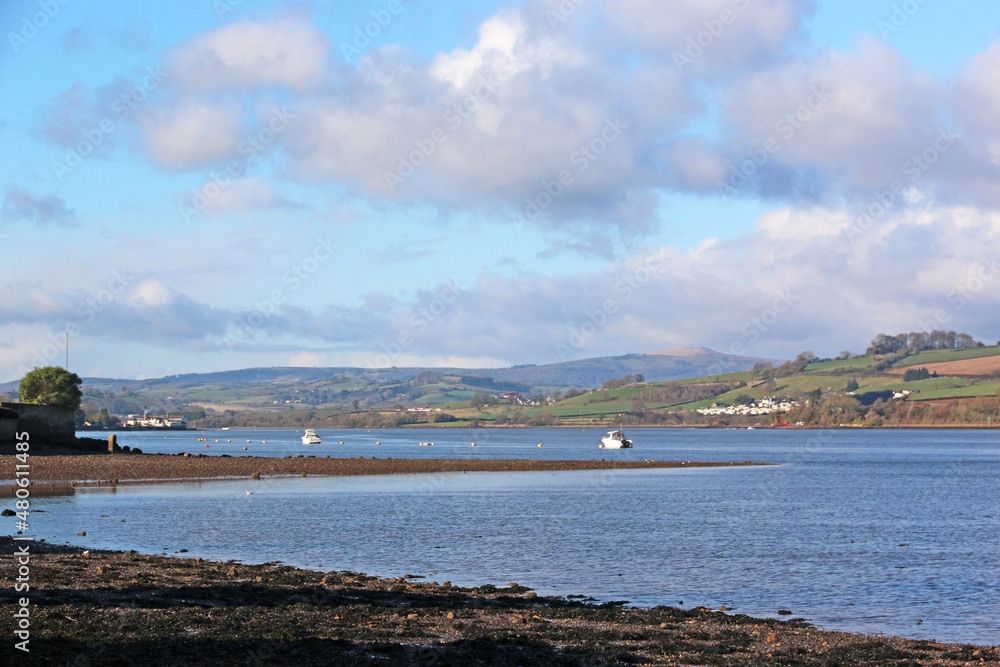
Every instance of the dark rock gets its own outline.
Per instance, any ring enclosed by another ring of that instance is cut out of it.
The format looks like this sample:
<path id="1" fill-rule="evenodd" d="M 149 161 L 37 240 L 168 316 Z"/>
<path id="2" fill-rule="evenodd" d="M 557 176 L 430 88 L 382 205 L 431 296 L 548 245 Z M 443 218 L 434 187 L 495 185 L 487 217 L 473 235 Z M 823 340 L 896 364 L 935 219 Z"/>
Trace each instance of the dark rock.
<path id="1" fill-rule="evenodd" d="M 8 509 L 4 509 L 0 515 L 4 516 L 5 517 L 14 516 L 17 514 L 12 510 Z"/>

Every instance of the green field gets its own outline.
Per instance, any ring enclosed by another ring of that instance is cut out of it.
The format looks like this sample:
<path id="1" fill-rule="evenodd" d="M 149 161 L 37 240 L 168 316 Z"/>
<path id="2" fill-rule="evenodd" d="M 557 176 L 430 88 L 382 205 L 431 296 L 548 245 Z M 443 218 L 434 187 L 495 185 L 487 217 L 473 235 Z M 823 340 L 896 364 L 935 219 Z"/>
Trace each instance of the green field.
<path id="1" fill-rule="evenodd" d="M 841 371 L 848 369 L 856 370 L 860 373 L 871 365 L 871 358 L 865 356 L 843 360 L 835 360 L 811 363 L 807 365 L 803 372 L 808 373 L 827 373 Z"/>
<path id="2" fill-rule="evenodd" d="M 970 386 L 955 387 L 926 391 L 922 391 L 918 394 L 908 397 L 907 400 L 914 401 L 922 401 L 955 398 L 964 398 L 987 397 L 997 396 L 997 392 L 1000 391 L 1000 383 L 991 382 L 975 383 Z"/>
<path id="3" fill-rule="evenodd" d="M 992 346 L 991 347 L 973 348 L 958 350 L 933 350 L 923 351 L 915 355 L 909 355 L 892 366 L 896 368 L 925 364 L 994 356 L 1000 354 L 1000 347 Z"/>

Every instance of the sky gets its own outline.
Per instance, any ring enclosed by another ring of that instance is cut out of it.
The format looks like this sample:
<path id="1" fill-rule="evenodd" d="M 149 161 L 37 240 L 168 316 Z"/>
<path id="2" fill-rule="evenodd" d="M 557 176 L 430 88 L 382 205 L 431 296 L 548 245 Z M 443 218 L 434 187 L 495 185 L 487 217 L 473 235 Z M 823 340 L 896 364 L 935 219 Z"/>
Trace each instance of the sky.
<path id="1" fill-rule="evenodd" d="M 365 1 L 345 2 L 36 0 L 0 3 L 0 382 L 18 379 L 34 366 L 65 365 L 82 376 L 138 378 L 265 366 L 510 366 L 693 347 L 766 358 L 863 352 L 875 334 L 947 328 L 994 345 L 1000 335 L 1000 5 L 990 0 L 691 0 Z"/>

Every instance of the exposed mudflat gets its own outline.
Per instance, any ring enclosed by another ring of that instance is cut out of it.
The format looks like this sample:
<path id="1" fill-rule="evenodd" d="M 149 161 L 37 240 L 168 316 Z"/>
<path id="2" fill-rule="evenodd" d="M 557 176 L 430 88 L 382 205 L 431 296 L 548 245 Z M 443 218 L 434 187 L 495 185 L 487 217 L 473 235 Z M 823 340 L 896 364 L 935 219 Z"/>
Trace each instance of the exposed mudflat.
<path id="1" fill-rule="evenodd" d="M 539 460 L 522 459 L 502 460 L 480 459 L 422 459 L 290 457 L 280 458 L 246 456 L 242 457 L 195 455 L 129 454 L 106 454 L 35 456 L 30 457 L 30 479 L 35 482 L 167 480 L 286 475 L 368 475 L 453 472 L 491 472 L 672 468 L 685 467 L 722 467 L 760 465 L 748 462 L 593 461 Z M 13 456 L 2 456 L 0 460 L 0 479 L 13 479 L 16 461 Z"/>

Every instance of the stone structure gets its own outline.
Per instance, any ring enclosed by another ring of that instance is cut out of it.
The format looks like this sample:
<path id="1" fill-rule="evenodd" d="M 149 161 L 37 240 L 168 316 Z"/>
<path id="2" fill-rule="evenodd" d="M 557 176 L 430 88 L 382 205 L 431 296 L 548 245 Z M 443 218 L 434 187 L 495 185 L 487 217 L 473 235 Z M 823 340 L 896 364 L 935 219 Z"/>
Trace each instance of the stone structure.
<path id="1" fill-rule="evenodd" d="M 1 402 L 0 407 L 4 411 L 0 413 L 0 442 L 10 442 L 2 438 L 8 435 L 8 429 L 12 427 L 15 432 L 28 432 L 31 444 L 59 444 L 75 442 L 76 437 L 73 411 L 68 409 L 32 404 Z M 5 419 L 3 415 L 8 415 L 12 412 L 13 416 Z M 9 423 L 13 418 L 13 424 Z"/>
<path id="2" fill-rule="evenodd" d="M 0 407 L 0 444 L 5 444 L 15 442 L 19 422 L 18 413 L 12 409 L 4 407 Z"/>

